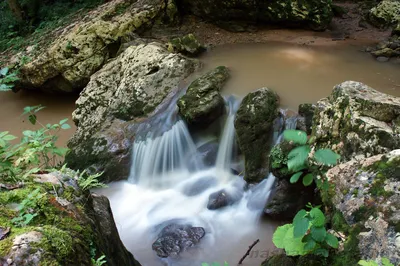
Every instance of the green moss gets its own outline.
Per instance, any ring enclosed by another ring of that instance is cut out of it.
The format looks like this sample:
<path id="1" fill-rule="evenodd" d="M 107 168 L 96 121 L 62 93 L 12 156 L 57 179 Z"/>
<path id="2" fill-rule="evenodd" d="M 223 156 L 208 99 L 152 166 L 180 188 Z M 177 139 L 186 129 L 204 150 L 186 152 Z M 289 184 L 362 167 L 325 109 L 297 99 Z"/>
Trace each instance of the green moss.
<path id="1" fill-rule="evenodd" d="M 331 221 L 332 227 L 335 231 L 339 231 L 347 233 L 349 232 L 350 228 L 345 219 L 344 218 L 342 213 L 338 211 L 335 211 L 332 217 Z"/>
<path id="2" fill-rule="evenodd" d="M 69 232 L 64 231 L 52 226 L 47 225 L 43 227 L 42 232 L 44 237 L 42 239 L 37 245 L 38 247 L 42 248 L 47 251 L 51 251 L 56 257 L 59 262 L 65 261 L 68 257 L 73 256 L 72 251 L 73 253 L 73 240 Z"/>
<path id="3" fill-rule="evenodd" d="M 374 216 L 375 217 L 377 213 L 377 210 L 375 206 L 361 206 L 358 210 L 353 213 L 355 222 L 358 222 L 367 220 L 370 216 Z"/>
<path id="4" fill-rule="evenodd" d="M 361 259 L 358 246 L 359 242 L 358 238 L 357 237 L 361 231 L 361 227 L 357 226 L 350 230 L 346 240 L 344 244 L 344 250 L 341 252 L 339 252 L 331 257 L 331 263 L 328 265 L 335 266 L 340 266 L 357 265 L 359 260 Z"/>

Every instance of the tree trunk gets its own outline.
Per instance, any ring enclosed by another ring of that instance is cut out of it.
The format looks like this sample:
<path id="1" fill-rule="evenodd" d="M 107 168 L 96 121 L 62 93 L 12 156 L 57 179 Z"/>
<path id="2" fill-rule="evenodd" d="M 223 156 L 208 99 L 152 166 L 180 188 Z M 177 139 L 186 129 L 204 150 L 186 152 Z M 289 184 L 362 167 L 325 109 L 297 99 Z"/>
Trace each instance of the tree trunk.
<path id="1" fill-rule="evenodd" d="M 18 21 L 23 21 L 23 15 L 21 7 L 18 1 L 19 0 L 7 0 L 7 2 L 9 6 L 10 9 Z"/>

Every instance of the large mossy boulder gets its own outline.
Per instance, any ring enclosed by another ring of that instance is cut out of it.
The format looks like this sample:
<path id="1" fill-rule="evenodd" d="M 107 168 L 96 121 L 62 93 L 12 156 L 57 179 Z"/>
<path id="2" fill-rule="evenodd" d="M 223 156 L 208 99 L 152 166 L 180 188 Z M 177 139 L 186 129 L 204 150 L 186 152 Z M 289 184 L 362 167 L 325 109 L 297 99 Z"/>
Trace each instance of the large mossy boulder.
<path id="1" fill-rule="evenodd" d="M 237 112 L 235 120 L 235 127 L 240 149 L 243 152 L 245 161 L 245 180 L 250 183 L 258 182 L 267 177 L 269 166 L 269 153 L 271 145 L 273 133 L 273 123 L 278 115 L 279 97 L 275 92 L 267 88 L 261 88 L 254 92 L 248 94 L 243 100 Z"/>
<path id="2" fill-rule="evenodd" d="M 77 126 L 77 130 L 67 145 L 71 150 L 66 159 L 68 166 L 75 169 L 92 169 L 96 172 L 104 171 L 104 175 L 100 178 L 105 182 L 127 178 L 129 173 L 130 155 L 130 150 L 134 140 L 138 124 L 155 113 L 160 104 L 166 104 L 172 96 L 178 91 L 180 82 L 195 70 L 198 65 L 197 61 L 189 59 L 177 54 L 171 54 L 161 45 L 154 43 L 141 44 L 127 48 L 122 54 L 107 64 L 99 71 L 91 77 L 90 82 L 81 94 L 76 103 L 76 109 L 73 114 L 73 120 Z"/>
<path id="3" fill-rule="evenodd" d="M 133 266 L 141 266 L 126 249 L 120 240 L 108 199 L 102 196 L 95 195 L 83 190 L 79 186 L 77 173 L 68 169 L 63 171 L 37 175 L 23 185 L 13 186 L 7 186 L 3 185 L 0 189 L 0 231 L 4 228 L 8 228 L 9 233 L 0 237 L 0 265 L 18 266 L 23 265 L 82 265 L 93 266 L 93 260 L 105 255 L 106 264 L 112 266 L 122 265 Z M 15 207 L 25 201 L 21 212 Z M 22 220 L 14 219 L 22 216 L 23 214 L 27 215 Z M 24 223 L 29 215 L 33 216 L 30 221 Z"/>
<path id="4" fill-rule="evenodd" d="M 55 32 L 53 36 L 58 36 L 49 46 L 41 48 L 41 53 L 29 63 L 21 68 L 21 88 L 40 89 L 47 91 L 68 93 L 82 90 L 89 81 L 91 76 L 105 64 L 109 58 L 115 57 L 121 42 L 129 41 L 133 33 L 139 33 L 153 25 L 157 20 L 161 20 L 169 14 L 167 10 L 171 9 L 171 2 L 162 0 L 138 1 L 113 0 L 90 12 L 83 18 L 76 21 L 61 31 Z"/>
<path id="5" fill-rule="evenodd" d="M 345 241 L 344 250 L 335 256 L 333 265 L 355 265 L 359 259 L 374 260 L 385 257 L 389 259 L 393 265 L 399 265 L 400 259 L 400 150 L 395 150 L 386 154 L 378 155 L 361 160 L 353 160 L 335 167 L 328 171 L 327 175 L 330 185 L 330 190 L 322 190 L 322 197 L 331 214 L 331 223 L 334 230 L 342 235 Z"/>
<path id="6" fill-rule="evenodd" d="M 270 1 L 266 0 L 251 1 L 245 0 L 230 1 L 222 0 L 182 0 L 181 2 L 184 10 L 189 13 L 222 25 L 233 24 L 240 22 L 280 24 L 299 27 L 307 27 L 312 29 L 321 30 L 326 28 L 330 22 L 333 16 L 331 6 L 332 0 L 307 0 L 303 1 L 281 0 L 274 0 Z"/>
<path id="7" fill-rule="evenodd" d="M 312 137 L 315 143 L 319 147 L 327 147 L 332 149 L 341 155 L 343 160 L 350 160 L 354 158 L 363 158 L 387 152 L 400 147 L 400 98 L 379 92 L 359 82 L 347 81 L 336 86 L 329 97 L 321 100 L 317 104 L 314 119 Z"/>
<path id="8" fill-rule="evenodd" d="M 369 21 L 375 26 L 381 28 L 386 28 L 390 26 L 393 26 L 400 22 L 400 1 L 394 0 L 382 0 L 377 6 L 372 8 L 369 13 L 368 18 Z"/>
<path id="9" fill-rule="evenodd" d="M 205 51 L 206 49 L 197 39 L 193 34 L 188 34 L 184 36 L 171 39 L 167 44 L 168 50 L 172 52 L 178 52 L 188 56 L 196 56 Z"/>
<path id="10" fill-rule="evenodd" d="M 229 71 L 225 66 L 220 66 L 202 76 L 191 83 L 188 88 L 186 94 L 181 97 L 178 101 L 179 112 L 182 117 L 190 126 L 201 127 L 206 127 L 213 122 L 224 113 L 225 107 L 225 103 L 223 98 L 220 93 L 220 91 L 229 77 Z"/>

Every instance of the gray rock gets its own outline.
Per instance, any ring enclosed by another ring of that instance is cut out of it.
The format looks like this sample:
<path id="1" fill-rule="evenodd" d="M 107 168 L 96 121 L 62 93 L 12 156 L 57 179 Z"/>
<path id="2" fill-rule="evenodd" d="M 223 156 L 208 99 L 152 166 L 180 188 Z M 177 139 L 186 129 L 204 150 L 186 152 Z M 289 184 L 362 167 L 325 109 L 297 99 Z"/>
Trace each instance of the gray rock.
<path id="1" fill-rule="evenodd" d="M 185 251 L 190 248 L 195 246 L 203 238 L 205 234 L 205 230 L 201 227 L 194 227 L 187 225 L 172 224 L 163 228 L 158 237 L 156 241 L 152 244 L 152 248 L 156 253 L 158 257 L 164 258 L 171 257 L 173 258 L 178 256 L 181 252 Z"/>
<path id="2" fill-rule="evenodd" d="M 197 66 L 197 62 L 177 54 L 171 54 L 159 44 L 151 43 L 129 47 L 114 60 L 105 65 L 102 69 L 92 76 L 91 80 L 76 102 L 76 109 L 73 114 L 73 119 L 78 128 L 68 144 L 71 151 L 66 157 L 66 161 L 71 168 L 80 169 L 90 168 L 97 172 L 104 171 L 104 175 L 100 178 L 106 182 L 127 178 L 129 172 L 130 148 L 134 140 L 138 124 L 155 113 L 157 107 L 169 101 L 171 95 L 175 93 L 181 80 L 187 77 Z"/>
<path id="3" fill-rule="evenodd" d="M 302 129 L 298 127 L 298 129 L 305 131 L 309 136 L 311 133 L 312 129 L 312 125 L 314 114 L 316 107 L 314 104 L 300 104 L 299 107 L 298 112 L 300 117 L 299 118 L 299 125 L 303 125 Z"/>
<path id="4" fill-rule="evenodd" d="M 201 193 L 210 188 L 218 183 L 217 179 L 215 177 L 209 176 L 211 177 L 203 177 L 192 183 L 185 185 L 182 192 L 186 195 L 189 196 L 195 196 Z"/>
<path id="5" fill-rule="evenodd" d="M 231 205 L 235 202 L 235 198 L 230 195 L 226 190 L 221 190 L 211 194 L 209 197 L 209 202 L 208 200 L 207 208 L 210 210 L 214 210 L 218 209 Z"/>
<path id="6" fill-rule="evenodd" d="M 314 137 L 317 146 L 331 148 L 342 156 L 342 160 L 349 160 L 355 158 L 369 157 L 373 155 L 384 153 L 399 147 L 400 143 L 400 122 L 399 118 L 400 114 L 400 98 L 379 92 L 361 83 L 352 81 L 347 81 L 336 86 L 329 97 L 321 100 L 317 104 L 317 108 L 314 119 L 312 137 Z"/>
<path id="7" fill-rule="evenodd" d="M 273 123 L 278 114 L 279 98 L 277 94 L 268 88 L 261 88 L 254 92 L 248 94 L 243 100 L 237 112 L 235 120 L 235 127 L 240 149 L 244 155 L 245 161 L 245 180 L 251 183 L 258 182 L 267 177 L 269 165 L 269 153 L 273 131 Z"/>
<path id="8" fill-rule="evenodd" d="M 388 57 L 381 56 L 379 57 L 378 57 L 375 59 L 379 62 L 385 62 L 389 61 L 389 58 Z"/>
<path id="9" fill-rule="evenodd" d="M 197 127 L 206 127 L 213 122 L 224 113 L 225 104 L 223 98 L 220 93 L 220 91 L 229 77 L 229 72 L 226 67 L 220 66 L 197 79 L 190 84 L 185 95 L 181 97 L 178 101 L 179 112 L 183 118 L 189 125 Z"/>

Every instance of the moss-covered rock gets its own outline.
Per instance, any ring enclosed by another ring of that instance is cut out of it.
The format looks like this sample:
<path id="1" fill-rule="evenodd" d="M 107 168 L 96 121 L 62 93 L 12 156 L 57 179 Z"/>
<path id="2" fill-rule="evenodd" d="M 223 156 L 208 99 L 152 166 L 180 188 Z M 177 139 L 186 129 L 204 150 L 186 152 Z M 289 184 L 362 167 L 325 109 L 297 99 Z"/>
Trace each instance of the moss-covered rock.
<path id="1" fill-rule="evenodd" d="M 86 17 L 75 22 L 61 32 L 58 32 L 53 35 L 58 36 L 50 46 L 44 49 L 40 55 L 31 62 L 23 66 L 21 70 L 21 88 L 40 89 L 53 92 L 61 92 L 66 93 L 80 91 L 90 81 L 90 76 L 100 69 L 106 63 L 108 59 L 114 57 L 121 42 L 128 41 L 131 37 L 133 33 L 138 33 L 152 26 L 157 19 L 169 15 L 164 11 L 169 9 L 168 1 L 158 0 L 143 1 L 145 0 L 135 1 L 114 0 L 107 3 L 88 13 Z"/>
<path id="2" fill-rule="evenodd" d="M 74 121 L 77 126 L 77 130 L 68 145 L 71 149 L 70 153 L 65 157 L 69 167 L 76 169 L 93 169 L 97 172 L 104 171 L 104 175 L 100 178 L 105 182 L 127 178 L 129 171 L 130 158 L 129 154 L 136 132 L 136 122 L 142 121 L 152 114 L 155 109 L 162 103 L 168 100 L 170 96 L 178 90 L 180 81 L 192 73 L 197 66 L 197 61 L 189 59 L 177 54 L 172 54 L 159 44 L 152 43 L 148 44 L 139 44 L 129 47 L 115 59 L 107 64 L 99 71 L 91 77 L 91 80 L 76 102 L 76 109 L 73 114 Z"/>
<path id="3" fill-rule="evenodd" d="M 243 152 L 245 160 L 245 180 L 250 183 L 254 182 L 258 182 L 267 177 L 269 166 L 269 156 L 272 134 L 273 136 L 273 121 L 277 118 L 278 114 L 279 98 L 277 94 L 268 88 L 261 88 L 247 95 L 243 100 L 237 112 L 235 120 L 235 127 L 240 149 Z"/>
<path id="4" fill-rule="evenodd" d="M 184 54 L 190 56 L 196 56 L 205 51 L 205 47 L 201 44 L 193 34 L 189 34 L 182 37 L 174 38 L 169 41 L 167 45 L 169 51 L 172 52 L 176 52 Z"/>
<path id="5" fill-rule="evenodd" d="M 332 18 L 331 0 L 314 0 L 298 1 L 284 0 L 262 1 L 236 0 L 238 1 L 216 0 L 182 0 L 183 9 L 190 13 L 211 21 L 222 24 L 236 24 L 242 22 L 249 22 L 283 24 L 299 27 L 307 27 L 318 30 L 325 29 L 328 25 Z"/>
<path id="6" fill-rule="evenodd" d="M 399 22 L 396 27 L 394 27 L 392 31 L 392 35 L 395 35 L 400 37 L 400 22 Z"/>
<path id="7" fill-rule="evenodd" d="M 92 265 L 92 260 L 104 255 L 106 256 L 107 265 L 129 265 L 136 266 L 140 265 L 124 247 L 119 237 L 108 201 L 105 197 L 93 195 L 86 191 L 82 191 L 77 184 L 77 177 L 75 172 L 66 169 L 64 173 L 59 172 L 37 175 L 34 179 L 27 182 L 21 187 L 14 190 L 0 190 L 0 224 L 11 229 L 10 235 L 0 241 L 0 258 L 4 258 L 8 265 Z M 25 214 L 34 216 L 30 223 L 19 223 L 12 218 L 21 217 L 15 205 L 20 203 L 25 200 Z"/>
<path id="8" fill-rule="evenodd" d="M 342 156 L 342 160 L 349 160 L 355 158 L 363 158 L 378 154 L 384 153 L 397 148 L 400 144 L 400 129 L 399 125 L 400 105 L 400 98 L 379 92 L 361 83 L 352 81 L 347 81 L 336 86 L 330 96 L 318 102 L 314 118 L 312 136 L 317 146 L 331 148 Z"/>
<path id="9" fill-rule="evenodd" d="M 335 256 L 333 265 L 346 265 L 341 263 L 361 258 L 367 260 L 374 260 L 380 257 L 388 257 L 394 265 L 398 265 L 400 261 L 400 234 L 395 230 L 400 222 L 400 193 L 399 189 L 400 183 L 400 150 L 396 150 L 387 154 L 374 156 L 363 160 L 354 160 L 335 167 L 328 171 L 327 176 L 331 187 L 322 194 L 325 205 L 330 207 L 331 214 L 331 224 L 336 231 L 345 233 L 345 244 L 344 251 Z"/>
<path id="10" fill-rule="evenodd" d="M 309 135 L 311 134 L 312 128 L 312 124 L 315 111 L 316 107 L 314 104 L 301 104 L 298 109 L 298 113 L 299 115 L 297 123 L 297 129 L 304 131 Z"/>
<path id="11" fill-rule="evenodd" d="M 280 255 L 276 255 L 272 256 L 269 258 L 264 262 L 263 262 L 261 266 L 296 266 L 295 260 L 294 259 L 289 257 L 284 254 L 278 254 Z"/>
<path id="12" fill-rule="evenodd" d="M 375 26 L 381 28 L 385 28 L 390 26 L 395 25 L 400 22 L 400 2 L 395 0 L 383 0 L 375 7 L 374 7 L 370 10 L 368 18 L 371 23 Z"/>
<path id="13" fill-rule="evenodd" d="M 199 127 L 206 127 L 223 114 L 225 105 L 224 100 L 220 93 L 220 91 L 229 77 L 229 71 L 225 66 L 220 66 L 197 79 L 191 83 L 187 90 L 186 94 L 179 99 L 177 104 L 179 108 L 179 113 L 189 125 Z"/>

